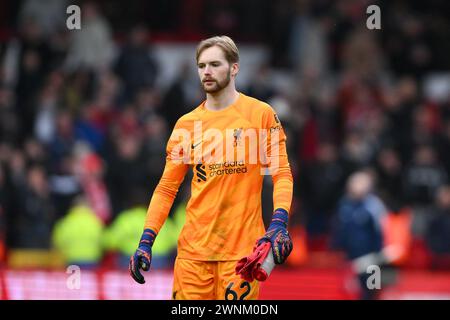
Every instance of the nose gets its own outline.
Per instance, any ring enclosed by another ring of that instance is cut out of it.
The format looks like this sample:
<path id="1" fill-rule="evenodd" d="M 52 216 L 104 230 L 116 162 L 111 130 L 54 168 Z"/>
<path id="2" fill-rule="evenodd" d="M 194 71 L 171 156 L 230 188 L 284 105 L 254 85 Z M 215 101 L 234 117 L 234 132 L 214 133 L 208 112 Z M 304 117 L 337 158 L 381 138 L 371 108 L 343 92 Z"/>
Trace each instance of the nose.
<path id="1" fill-rule="evenodd" d="M 204 73 L 205 75 L 209 75 L 211 74 L 211 70 L 209 65 L 206 65 L 204 69 Z"/>

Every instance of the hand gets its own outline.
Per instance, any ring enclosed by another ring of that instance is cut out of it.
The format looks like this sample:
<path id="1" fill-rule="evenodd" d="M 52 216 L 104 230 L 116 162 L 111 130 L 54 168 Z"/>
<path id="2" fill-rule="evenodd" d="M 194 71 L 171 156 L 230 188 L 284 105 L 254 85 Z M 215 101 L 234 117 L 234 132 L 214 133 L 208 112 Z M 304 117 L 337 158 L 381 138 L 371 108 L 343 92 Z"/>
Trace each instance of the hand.
<path id="1" fill-rule="evenodd" d="M 284 209 L 277 209 L 274 213 L 270 224 L 264 236 L 257 241 L 258 246 L 264 242 L 270 242 L 274 259 L 275 264 L 283 264 L 290 254 L 293 248 L 292 240 L 287 230 L 288 214 Z"/>
<path id="2" fill-rule="evenodd" d="M 153 244 L 156 234 L 153 230 L 149 229 L 145 229 L 140 241 L 139 246 L 133 256 L 131 256 L 129 264 L 129 269 L 131 277 L 137 282 L 141 284 L 145 284 L 145 280 L 139 269 L 146 271 L 150 269 L 152 254 L 151 248 Z"/>

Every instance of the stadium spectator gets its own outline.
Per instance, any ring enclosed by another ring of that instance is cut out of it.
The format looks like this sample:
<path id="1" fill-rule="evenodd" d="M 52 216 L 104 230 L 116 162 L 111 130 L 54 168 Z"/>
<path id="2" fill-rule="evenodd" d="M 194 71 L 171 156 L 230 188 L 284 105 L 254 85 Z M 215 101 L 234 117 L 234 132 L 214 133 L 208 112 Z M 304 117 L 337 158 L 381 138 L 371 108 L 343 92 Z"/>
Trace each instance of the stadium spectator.
<path id="1" fill-rule="evenodd" d="M 86 1 L 81 8 L 83 27 L 79 30 L 75 30 L 72 34 L 70 48 L 65 63 L 65 68 L 70 72 L 77 70 L 79 68 L 85 68 L 96 72 L 96 73 L 107 70 L 114 58 L 115 54 L 115 45 L 113 41 L 111 26 L 102 14 L 95 2 L 91 1 Z"/>
<path id="2" fill-rule="evenodd" d="M 49 145 L 55 137 L 56 123 L 56 117 L 59 99 L 58 90 L 50 85 L 46 85 L 41 91 L 38 98 L 35 106 L 36 112 L 34 123 L 34 135 L 42 144 Z"/>
<path id="3" fill-rule="evenodd" d="M 50 159 L 50 165 L 51 171 L 59 171 L 63 159 L 71 155 L 76 142 L 74 130 L 73 116 L 66 110 L 62 109 L 57 113 L 55 121 L 55 129 L 50 143 L 48 146 L 48 151 Z"/>
<path id="4" fill-rule="evenodd" d="M 279 1 L 281 2 L 272 2 L 268 10 L 270 10 L 272 22 L 268 27 L 267 40 L 270 50 L 270 64 L 277 68 L 283 68 L 287 69 L 291 67 L 290 63 L 291 61 L 289 55 L 289 43 L 294 16 L 295 11 L 293 10 L 289 2 Z"/>
<path id="5" fill-rule="evenodd" d="M 51 200 L 49 191 L 47 174 L 44 168 L 38 165 L 33 165 L 26 170 L 26 176 L 14 182 L 14 193 L 16 197 L 14 205 L 16 213 L 13 218 L 14 224 L 12 230 L 12 234 L 14 237 L 14 247 L 32 249 L 49 249 L 51 245 L 50 239 L 55 217 L 55 207 Z M 18 157 L 16 161 L 21 161 Z"/>
<path id="6" fill-rule="evenodd" d="M 245 91 L 250 95 L 256 97 L 256 98 L 264 101 L 268 100 L 274 96 L 275 92 L 272 81 L 271 82 L 270 66 L 264 64 L 259 66 L 248 87 Z M 283 119 L 280 117 L 281 121 Z"/>
<path id="7" fill-rule="evenodd" d="M 52 54 L 48 44 L 42 34 L 42 31 L 34 20 L 28 18 L 22 26 L 18 35 L 17 39 L 11 40 L 8 46 L 4 61 L 7 75 L 5 81 L 7 85 L 14 86 L 15 92 L 15 107 L 21 126 L 21 139 L 32 134 L 34 120 L 36 113 L 34 102 L 39 89 L 49 69 L 49 65 L 52 60 Z"/>
<path id="8" fill-rule="evenodd" d="M 404 180 L 405 195 L 410 203 L 415 206 L 423 208 L 430 206 L 434 202 L 434 197 L 439 187 L 447 182 L 447 176 L 445 171 L 439 163 L 435 149 L 429 145 L 421 145 L 414 149 L 414 156 L 411 162 L 407 167 L 404 174 Z"/>
<path id="9" fill-rule="evenodd" d="M 104 239 L 105 249 L 111 251 L 119 252 L 117 265 L 123 269 L 128 269 L 129 257 L 134 253 L 136 241 L 140 241 L 142 225 L 145 221 L 147 210 L 145 203 L 147 202 L 146 192 L 142 189 L 140 190 L 134 189 L 128 198 L 126 209 L 119 213 L 113 222 L 104 232 Z M 161 269 L 170 267 L 173 261 L 179 234 L 184 223 L 185 207 L 185 203 L 181 203 L 175 210 L 173 217 L 167 219 L 159 234 L 161 241 L 153 247 L 152 262 L 152 270 Z"/>
<path id="10" fill-rule="evenodd" d="M 64 217 L 57 221 L 53 230 L 52 239 L 52 244 L 63 256 L 67 265 L 76 265 L 83 269 L 92 269 L 98 267 L 103 256 L 102 245 L 102 240 L 103 224 L 92 209 L 87 204 L 86 200 L 81 196 L 74 200 L 72 207 Z"/>
<path id="11" fill-rule="evenodd" d="M 105 170 L 105 163 L 101 157 L 90 149 L 88 145 L 82 142 L 77 142 L 74 151 L 75 166 L 74 171 L 78 181 L 85 196 L 88 205 L 103 223 L 107 223 L 111 220 L 113 215 L 111 205 L 110 197 L 104 180 Z"/>
<path id="12" fill-rule="evenodd" d="M 160 113 L 168 122 L 169 128 L 173 128 L 179 117 L 190 111 L 187 106 L 201 99 L 201 94 L 197 83 L 197 79 L 193 79 L 194 74 L 191 69 L 191 65 L 190 61 L 182 61 L 177 75 L 163 95 L 161 105 Z"/>
<path id="13" fill-rule="evenodd" d="M 27 0 L 22 3 L 21 9 L 19 13 L 19 24 L 23 21 L 29 19 L 33 19 L 38 24 L 44 35 L 49 36 L 55 32 L 60 28 L 65 25 L 65 13 L 70 1 L 66 0 L 48 0 L 44 1 L 34 0 Z"/>
<path id="14" fill-rule="evenodd" d="M 94 73 L 87 69 L 79 68 L 65 77 L 65 85 L 62 91 L 64 104 L 69 111 L 73 113 L 78 112 L 85 103 L 92 100 L 94 93 L 95 85 L 94 77 Z"/>
<path id="15" fill-rule="evenodd" d="M 434 267 L 448 268 L 450 265 L 450 232 L 449 234 L 450 226 L 450 185 L 446 185 L 439 188 L 436 196 L 435 203 L 430 211 L 430 218 L 426 228 L 425 237 L 427 244 L 433 255 L 433 261 Z"/>
<path id="16" fill-rule="evenodd" d="M 148 41 L 149 31 L 144 25 L 135 25 L 132 28 L 128 36 L 129 38 L 127 42 L 121 50 L 114 68 L 116 73 L 124 81 L 124 89 L 126 101 L 131 101 L 139 89 L 143 87 L 153 87 L 158 74 L 158 69 L 156 61 L 152 54 L 152 48 Z"/>
<path id="17" fill-rule="evenodd" d="M 142 138 L 135 135 L 119 135 L 115 140 L 112 151 L 108 158 L 109 164 L 106 174 L 106 179 L 112 202 L 114 211 L 116 214 L 126 209 L 128 200 L 132 195 L 134 188 L 146 188 L 149 182 L 148 177 L 149 176 L 146 159 L 142 147 Z"/>
<path id="18" fill-rule="evenodd" d="M 88 108 L 86 121 L 88 121 L 103 137 L 107 134 L 109 129 L 113 124 L 117 117 L 119 110 L 118 111 L 117 101 L 120 89 L 119 79 L 111 72 L 104 72 L 101 76 L 97 78 L 97 85 L 94 90 L 95 90 L 94 100 L 88 101 L 84 108 Z"/>
<path id="19" fill-rule="evenodd" d="M 375 161 L 375 168 L 377 175 L 377 182 L 376 186 L 377 192 L 390 211 L 397 212 L 406 204 L 405 203 L 403 188 L 403 167 L 397 151 L 393 148 L 385 146 L 378 154 Z"/>
<path id="20" fill-rule="evenodd" d="M 373 192 L 373 177 L 367 172 L 361 171 L 357 171 L 350 176 L 347 182 L 347 193 L 341 200 L 338 207 L 334 235 L 332 243 L 333 247 L 343 250 L 350 261 L 354 270 L 358 277 L 360 290 L 360 299 L 368 300 L 377 298 L 377 290 L 369 288 L 367 283 L 370 275 L 367 268 L 372 265 L 376 265 L 380 266 L 384 263 L 384 259 L 381 254 L 383 247 L 383 242 L 382 219 L 386 213 L 386 209 L 383 203 Z"/>
<path id="21" fill-rule="evenodd" d="M 440 156 L 441 163 L 445 166 L 445 168 L 447 175 L 450 175 L 450 116 L 447 116 L 449 117 L 443 119 L 442 132 L 440 133 L 439 142 L 437 150 Z M 447 108 L 448 111 L 450 111 L 450 108 Z"/>
<path id="22" fill-rule="evenodd" d="M 397 27 L 390 26 L 391 32 L 387 33 L 388 48 L 391 58 L 391 67 L 396 73 L 401 75 L 408 74 L 412 74 L 418 79 L 426 72 L 431 70 L 432 66 L 432 58 L 433 54 L 429 43 L 430 37 L 430 29 L 425 23 L 424 19 L 420 17 L 421 12 L 414 13 L 407 9 L 402 12 L 397 10 L 392 14 Z"/>
<path id="23" fill-rule="evenodd" d="M 370 165 L 375 154 L 374 146 L 371 145 L 369 141 L 365 139 L 363 130 L 353 130 L 346 133 L 344 140 L 340 149 L 341 153 L 341 157 L 345 167 L 348 172 L 354 172 L 362 168 Z"/>
<path id="24" fill-rule="evenodd" d="M 18 144 L 20 135 L 22 131 L 20 126 L 20 122 L 19 115 L 15 108 L 15 95 L 13 91 L 8 86 L 0 84 L 0 142 L 5 142 L 11 144 Z"/>
<path id="25" fill-rule="evenodd" d="M 145 203 L 146 199 L 142 197 L 142 190 L 133 189 L 126 200 L 128 202 L 122 207 L 127 208 L 120 212 L 119 212 L 110 225 L 106 227 L 103 233 L 102 238 L 103 245 L 106 252 L 118 253 L 115 264 L 122 269 L 128 269 L 129 256 L 135 251 L 135 242 L 140 240 L 141 233 L 140 229 L 145 220 L 146 212 Z M 138 199 L 140 195 L 143 199 Z"/>
<path id="26" fill-rule="evenodd" d="M 307 221 L 307 229 L 309 236 L 329 234 L 329 227 L 330 217 L 334 214 L 338 201 L 341 196 L 347 174 L 339 158 L 338 150 L 334 144 L 328 142 L 324 142 L 319 145 L 317 159 L 303 167 L 300 172 L 299 182 L 300 186 L 300 195 L 303 200 L 303 208 Z"/>
<path id="27" fill-rule="evenodd" d="M 312 11 L 314 8 L 306 2 L 300 1 L 295 3 L 294 10 L 295 14 L 292 20 L 291 28 L 289 36 L 289 53 L 290 63 L 293 67 L 296 73 L 301 75 L 309 73 L 313 73 L 320 78 L 326 75 L 328 68 L 329 57 L 330 53 L 327 49 L 326 32 L 325 20 L 315 16 Z"/>
<path id="28" fill-rule="evenodd" d="M 106 138 L 106 134 L 102 130 L 99 125 L 96 124 L 95 120 L 96 114 L 96 110 L 94 105 L 89 105 L 81 108 L 80 113 L 76 120 L 74 122 L 74 129 L 76 140 L 85 142 L 89 145 L 91 149 L 98 153 L 102 153 L 104 150 L 104 146 Z"/>
<path id="29" fill-rule="evenodd" d="M 71 206 L 75 197 L 81 193 L 81 185 L 75 171 L 75 165 L 76 161 L 73 155 L 68 155 L 62 159 L 59 168 L 53 171 L 49 175 L 49 184 L 52 200 L 55 206 L 57 219 L 59 219 L 67 213 Z"/>
<path id="30" fill-rule="evenodd" d="M 47 154 L 43 145 L 39 143 L 36 139 L 32 138 L 29 138 L 24 142 L 23 147 L 28 163 L 34 165 L 39 165 L 45 168 L 48 168 L 48 161 Z"/>
<path id="31" fill-rule="evenodd" d="M 409 150 L 414 150 L 417 146 L 426 144 L 431 146 L 433 149 L 437 146 L 438 140 L 438 133 L 440 130 L 440 126 L 439 113 L 435 105 L 429 103 L 425 103 L 418 104 L 414 109 L 412 115 L 412 121 L 413 121 L 411 130 L 409 134 L 409 140 L 407 140 L 406 145 Z"/>
<path id="32" fill-rule="evenodd" d="M 143 150 L 147 174 L 146 189 L 153 190 L 156 186 L 160 178 L 160 174 L 164 167 L 164 159 L 159 155 L 164 154 L 166 147 L 166 143 L 169 133 L 169 126 L 163 117 L 155 116 L 147 119 L 143 126 Z"/>
<path id="33" fill-rule="evenodd" d="M 160 110 L 160 98 L 159 91 L 154 89 L 150 87 L 142 87 L 137 93 L 135 97 L 135 103 L 137 111 L 138 117 L 141 123 L 146 121 L 145 120 L 149 117 L 159 114 Z"/>
<path id="34" fill-rule="evenodd" d="M 393 145 L 399 153 L 400 158 L 402 162 L 408 161 L 411 157 L 410 144 L 410 136 L 413 125 L 413 115 L 412 111 L 416 106 L 420 99 L 418 91 L 418 84 L 414 77 L 402 77 L 391 87 L 384 88 L 383 97 L 384 112 L 388 120 L 388 125 L 387 132 L 390 139 L 389 143 Z"/>

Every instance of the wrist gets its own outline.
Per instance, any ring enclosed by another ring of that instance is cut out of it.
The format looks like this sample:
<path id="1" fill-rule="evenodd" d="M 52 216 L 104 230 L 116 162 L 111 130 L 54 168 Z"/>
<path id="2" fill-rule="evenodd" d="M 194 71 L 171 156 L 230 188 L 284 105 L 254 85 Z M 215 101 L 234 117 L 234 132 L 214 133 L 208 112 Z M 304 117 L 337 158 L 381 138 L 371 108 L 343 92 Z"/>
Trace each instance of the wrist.
<path id="1" fill-rule="evenodd" d="M 139 249 L 142 249 L 147 251 L 150 250 L 153 244 L 156 237 L 156 233 L 152 230 L 150 229 L 146 229 L 144 230 L 139 243 Z"/>
<path id="2" fill-rule="evenodd" d="M 280 227 L 287 228 L 288 222 L 288 213 L 286 210 L 279 208 L 275 210 L 272 216 L 272 219 L 270 224 L 268 230 L 270 230 L 276 227 Z"/>

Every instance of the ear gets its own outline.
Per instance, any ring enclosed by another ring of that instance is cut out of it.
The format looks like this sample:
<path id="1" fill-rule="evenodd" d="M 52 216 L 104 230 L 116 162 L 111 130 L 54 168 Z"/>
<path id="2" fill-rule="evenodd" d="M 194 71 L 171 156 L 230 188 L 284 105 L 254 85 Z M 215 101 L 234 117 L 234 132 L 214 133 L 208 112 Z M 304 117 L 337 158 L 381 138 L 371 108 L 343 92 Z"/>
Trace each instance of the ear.
<path id="1" fill-rule="evenodd" d="M 238 74 L 239 70 L 239 63 L 233 63 L 231 67 L 231 75 L 234 77 Z"/>

